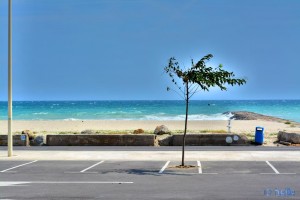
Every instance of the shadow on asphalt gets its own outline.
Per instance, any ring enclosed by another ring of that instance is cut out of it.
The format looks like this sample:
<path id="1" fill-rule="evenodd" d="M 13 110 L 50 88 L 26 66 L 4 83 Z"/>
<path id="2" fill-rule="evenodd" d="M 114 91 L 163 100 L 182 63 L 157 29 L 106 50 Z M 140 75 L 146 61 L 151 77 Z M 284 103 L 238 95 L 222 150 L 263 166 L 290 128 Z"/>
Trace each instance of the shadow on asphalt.
<path id="1" fill-rule="evenodd" d="M 121 170 L 116 170 L 98 173 L 101 174 L 107 174 L 118 173 L 122 174 L 137 175 L 141 175 L 154 176 L 158 177 L 166 175 L 171 176 L 169 175 L 178 176 L 185 176 L 185 177 L 189 176 L 193 176 L 195 174 L 193 173 L 185 173 L 167 172 L 160 173 L 156 170 L 152 170 L 136 169 L 119 169 Z"/>

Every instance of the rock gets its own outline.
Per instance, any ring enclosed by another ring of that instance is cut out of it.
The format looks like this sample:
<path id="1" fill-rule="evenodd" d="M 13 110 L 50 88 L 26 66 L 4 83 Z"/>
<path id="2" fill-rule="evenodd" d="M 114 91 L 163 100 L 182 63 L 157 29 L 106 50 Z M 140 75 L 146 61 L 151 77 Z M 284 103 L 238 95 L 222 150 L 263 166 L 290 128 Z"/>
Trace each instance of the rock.
<path id="1" fill-rule="evenodd" d="M 281 131 L 280 130 L 277 136 L 279 141 L 289 142 L 295 144 L 300 144 L 300 133 L 289 133 Z"/>
<path id="2" fill-rule="evenodd" d="M 279 140 L 279 144 L 284 144 L 282 145 L 290 146 L 292 144 L 290 142 L 280 141 Z"/>
<path id="3" fill-rule="evenodd" d="M 157 135 L 170 134 L 171 133 L 168 128 L 164 125 L 160 125 L 162 126 L 157 126 L 155 130 L 154 129 L 154 134 Z"/>
<path id="4" fill-rule="evenodd" d="M 22 134 L 28 135 L 26 136 L 30 139 L 28 140 L 33 140 L 35 137 L 35 133 L 29 130 L 24 130 L 23 129 Z"/>
<path id="5" fill-rule="evenodd" d="M 172 144 L 173 136 L 168 135 L 167 137 L 163 136 L 159 136 L 157 139 L 159 147 L 160 146 L 172 146 Z"/>
<path id="6" fill-rule="evenodd" d="M 95 134 L 96 132 L 92 130 L 84 130 L 80 133 L 83 134 Z"/>
<path id="7" fill-rule="evenodd" d="M 142 129 L 137 129 L 135 130 L 134 130 L 133 134 L 139 134 L 144 133 L 144 130 Z"/>
<path id="8" fill-rule="evenodd" d="M 32 140 L 30 141 L 30 145 L 33 146 L 42 146 L 44 143 L 44 137 L 42 136 L 37 136 Z"/>
<path id="9" fill-rule="evenodd" d="M 34 143 L 39 146 L 43 145 L 45 143 L 43 142 L 44 140 L 43 136 L 38 136 L 34 139 Z"/>

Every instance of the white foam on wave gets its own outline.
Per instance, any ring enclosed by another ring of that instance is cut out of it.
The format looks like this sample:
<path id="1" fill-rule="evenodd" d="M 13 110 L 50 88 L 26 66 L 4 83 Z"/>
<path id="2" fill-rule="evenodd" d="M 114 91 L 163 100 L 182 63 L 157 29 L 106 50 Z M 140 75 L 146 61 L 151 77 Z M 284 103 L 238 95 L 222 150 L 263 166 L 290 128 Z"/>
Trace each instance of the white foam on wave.
<path id="1" fill-rule="evenodd" d="M 162 113 L 158 113 L 157 115 L 146 115 L 141 117 L 137 116 L 128 115 L 124 115 L 116 117 L 110 116 L 102 116 L 101 118 L 97 117 L 89 119 L 90 120 L 143 120 L 148 121 L 146 120 L 157 121 L 174 121 L 179 120 L 177 121 L 185 120 L 185 115 L 173 115 L 175 116 L 167 115 L 162 115 Z M 230 114 L 232 113 L 226 114 L 219 113 L 217 114 L 212 114 L 208 115 L 202 114 L 191 114 L 188 116 L 188 120 L 192 121 L 196 121 L 215 120 L 227 120 L 234 115 Z M 74 121 L 87 120 L 86 118 L 82 118 L 78 117 L 80 118 L 68 118 L 62 119 L 65 121 Z"/>
<path id="2" fill-rule="evenodd" d="M 219 113 L 217 114 L 213 114 L 209 115 L 199 114 L 194 115 L 192 114 L 188 116 L 188 120 L 228 120 L 232 115 L 231 113 L 226 115 L 226 114 Z M 148 115 L 140 119 L 143 120 L 185 120 L 185 115 L 167 116 L 166 116 Z"/>
<path id="3" fill-rule="evenodd" d="M 39 112 L 35 113 L 32 114 L 36 115 L 47 115 L 49 113 L 47 112 Z"/>
<path id="4" fill-rule="evenodd" d="M 66 121 L 79 121 L 81 119 L 71 118 L 67 118 L 62 120 Z"/>

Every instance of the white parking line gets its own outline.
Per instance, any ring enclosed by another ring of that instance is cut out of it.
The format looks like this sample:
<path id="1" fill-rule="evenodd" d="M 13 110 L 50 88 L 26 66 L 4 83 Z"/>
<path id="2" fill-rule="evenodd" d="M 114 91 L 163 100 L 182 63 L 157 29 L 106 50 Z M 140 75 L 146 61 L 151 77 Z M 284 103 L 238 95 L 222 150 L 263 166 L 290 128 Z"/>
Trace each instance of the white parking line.
<path id="1" fill-rule="evenodd" d="M 0 180 L 0 187 L 13 186 L 24 186 L 26 184 L 132 184 L 135 182 L 127 182 L 109 181 L 100 181 L 96 182 L 90 181 L 85 182 L 83 181 L 77 181 L 71 182 L 73 181 L 64 181 L 60 182 L 54 181 L 44 181 L 46 182 L 40 181 L 36 181 L 18 182 L 9 182 L 11 181 L 5 182 L 6 181 L 2 182 Z"/>
<path id="2" fill-rule="evenodd" d="M 19 182 L 7 181 L 3 181 L 5 182 L 0 181 L 0 187 L 15 186 L 19 186 L 23 184 L 27 184 L 31 182 L 23 182 L 17 181 Z M 2 200 L 1 198 L 0 200 Z"/>
<path id="3" fill-rule="evenodd" d="M 63 173 L 68 174 L 83 174 L 81 173 L 90 174 L 98 174 L 98 172 L 76 172 L 72 171 L 74 172 L 70 171 L 66 171 Z M 1 199 L 0 198 L 0 200 L 1 200 Z"/>
<path id="4" fill-rule="evenodd" d="M 83 173 L 88 170 L 104 162 L 105 161 L 101 161 L 87 168 L 82 170 L 82 171 L 79 172 L 82 173 Z"/>
<path id="5" fill-rule="evenodd" d="M 276 174 L 280 174 L 278 170 L 268 161 L 266 161 L 266 162 L 273 170 Z"/>
<path id="6" fill-rule="evenodd" d="M 167 161 L 165 165 L 163 166 L 159 172 L 160 174 L 163 173 L 163 172 L 168 166 L 170 162 L 171 161 Z"/>
<path id="7" fill-rule="evenodd" d="M 0 171 L 1 172 L 6 172 L 12 169 L 19 168 L 19 167 L 27 165 L 38 161 L 39 160 L 35 160 L 33 161 L 19 165 L 5 170 Z"/>
<path id="8" fill-rule="evenodd" d="M 52 181 L 54 182 L 32 182 L 30 183 L 37 184 L 132 184 L 135 182 L 126 182 L 110 181 L 99 181 L 97 182 L 89 181 L 83 182 L 85 181 L 74 181 L 76 182 L 66 181 L 58 182 Z"/>
<path id="9" fill-rule="evenodd" d="M 202 169 L 201 162 L 199 161 L 197 161 L 198 171 L 199 174 L 202 174 Z"/>
<path id="10" fill-rule="evenodd" d="M 294 175 L 298 173 L 282 173 L 276 174 L 278 173 L 261 173 L 259 174 L 266 175 Z"/>

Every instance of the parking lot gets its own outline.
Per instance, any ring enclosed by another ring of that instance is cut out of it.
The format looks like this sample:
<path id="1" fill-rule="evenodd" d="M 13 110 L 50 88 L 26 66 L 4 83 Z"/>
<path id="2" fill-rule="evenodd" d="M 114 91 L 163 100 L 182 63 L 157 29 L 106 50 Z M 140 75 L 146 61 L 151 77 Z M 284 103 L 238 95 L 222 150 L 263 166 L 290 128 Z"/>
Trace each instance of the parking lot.
<path id="1" fill-rule="evenodd" d="M 300 162 L 284 161 L 226 161 L 228 162 L 220 161 L 187 161 L 186 164 L 192 166 L 187 169 L 182 169 L 175 166 L 180 165 L 180 162 L 170 161 L 114 161 L 104 161 L 106 160 L 96 161 L 44 161 L 34 160 L 32 161 L 0 161 L 0 175 L 3 176 L 10 174 L 18 175 L 25 174 L 31 175 L 40 174 L 77 174 L 97 174 L 101 175 L 106 174 L 117 174 L 121 176 L 123 174 L 148 174 L 157 175 L 180 174 L 215 174 L 268 174 L 273 175 L 296 174 L 300 174 Z"/>
<path id="2" fill-rule="evenodd" d="M 192 168 L 184 169 L 176 168 L 181 162 L 167 161 L 111 161 L 107 160 L 91 161 L 56 161 L 32 160 L 30 161 L 0 161 L 0 199 L 67 199 L 71 198 L 84 199 L 195 199 L 233 199 L 240 199 L 243 197 L 250 197 L 247 199 L 277 198 L 284 197 L 290 199 L 297 199 L 300 187 L 300 162 L 272 161 L 202 161 L 198 160 L 185 162 Z M 280 196 L 279 190 L 284 192 L 285 196 Z M 295 192 L 288 194 L 287 191 Z"/>
<path id="3" fill-rule="evenodd" d="M 120 200 L 127 199 L 131 200 L 174 199 L 182 200 L 189 199 L 258 199 L 300 199 L 300 161 L 298 148 L 229 147 L 196 147 L 187 147 L 186 164 L 193 167 L 186 169 L 182 169 L 175 167 L 180 165 L 181 156 L 180 147 L 46 147 L 16 147 L 15 156 L 7 159 L 5 146 L 0 150 L 0 200 L 31 199 L 103 199 Z"/>

